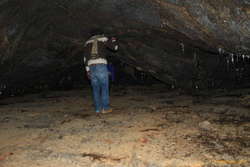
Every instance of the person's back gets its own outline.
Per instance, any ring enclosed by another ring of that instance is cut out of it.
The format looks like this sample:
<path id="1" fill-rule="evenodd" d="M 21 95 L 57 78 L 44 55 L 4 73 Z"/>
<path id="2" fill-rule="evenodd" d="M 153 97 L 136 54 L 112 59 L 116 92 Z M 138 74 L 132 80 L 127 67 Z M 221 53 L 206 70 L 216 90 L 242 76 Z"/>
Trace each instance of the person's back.
<path id="1" fill-rule="evenodd" d="M 84 56 L 84 61 L 86 70 L 88 77 L 91 81 L 91 85 L 93 90 L 93 94 L 95 106 L 96 113 L 107 113 L 113 111 L 110 109 L 109 102 L 109 83 L 108 74 L 106 54 L 107 54 L 107 49 L 117 50 L 118 49 L 118 45 L 116 43 L 116 39 L 114 38 L 108 39 L 106 36 L 102 35 L 95 35 L 90 38 L 90 39 L 86 41 L 85 45 Z"/>

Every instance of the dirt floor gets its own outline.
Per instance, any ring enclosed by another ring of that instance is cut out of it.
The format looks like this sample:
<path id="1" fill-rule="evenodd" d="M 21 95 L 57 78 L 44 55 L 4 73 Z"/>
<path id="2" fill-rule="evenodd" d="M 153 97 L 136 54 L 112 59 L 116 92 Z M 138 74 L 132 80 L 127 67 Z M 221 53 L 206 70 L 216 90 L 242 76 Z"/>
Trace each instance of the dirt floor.
<path id="1" fill-rule="evenodd" d="M 189 96 L 176 90 L 169 91 L 162 85 L 155 85 L 151 87 L 134 86 L 113 88 L 111 94 L 111 101 L 114 112 L 99 116 L 95 115 L 90 90 L 85 89 L 70 91 L 48 92 L 20 97 L 12 97 L 0 100 L 0 167 L 7 167 L 250 167 L 250 90 L 235 91 L 231 92 L 220 90 L 209 92 L 211 96 Z"/>

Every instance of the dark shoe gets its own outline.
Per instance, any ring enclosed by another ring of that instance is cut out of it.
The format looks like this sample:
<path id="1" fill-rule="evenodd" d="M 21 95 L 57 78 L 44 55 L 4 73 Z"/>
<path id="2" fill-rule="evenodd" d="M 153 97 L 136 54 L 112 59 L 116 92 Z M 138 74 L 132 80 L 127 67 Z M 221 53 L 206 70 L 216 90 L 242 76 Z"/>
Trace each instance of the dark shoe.
<path id="1" fill-rule="evenodd" d="M 100 118 L 102 113 L 100 112 L 96 112 L 95 115 L 96 117 Z"/>

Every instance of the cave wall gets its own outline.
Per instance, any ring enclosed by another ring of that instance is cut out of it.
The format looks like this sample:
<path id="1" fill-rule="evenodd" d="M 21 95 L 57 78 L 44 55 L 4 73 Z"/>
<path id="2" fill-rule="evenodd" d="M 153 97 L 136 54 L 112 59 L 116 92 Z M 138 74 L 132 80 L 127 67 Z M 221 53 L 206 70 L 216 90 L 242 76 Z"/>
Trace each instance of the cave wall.
<path id="1" fill-rule="evenodd" d="M 140 0 L 71 0 L 56 0 L 52 1 L 46 0 L 5 0 L 0 3 L 0 76 L 3 89 L 7 87 L 12 90 L 32 89 L 37 86 L 38 89 L 59 87 L 65 85 L 77 85 L 86 83 L 84 75 L 82 56 L 84 42 L 88 39 L 90 31 L 94 28 L 102 28 L 107 36 L 115 36 L 119 39 L 120 51 L 112 55 L 122 62 L 134 68 L 142 71 L 168 84 L 186 88 L 195 87 L 203 88 L 212 87 L 222 87 L 226 85 L 235 85 L 238 75 L 242 75 L 246 83 L 249 75 L 250 43 L 250 2 L 246 0 L 239 1 L 231 0 L 191 0 L 187 1 L 175 0 L 154 0 L 150 1 Z"/>

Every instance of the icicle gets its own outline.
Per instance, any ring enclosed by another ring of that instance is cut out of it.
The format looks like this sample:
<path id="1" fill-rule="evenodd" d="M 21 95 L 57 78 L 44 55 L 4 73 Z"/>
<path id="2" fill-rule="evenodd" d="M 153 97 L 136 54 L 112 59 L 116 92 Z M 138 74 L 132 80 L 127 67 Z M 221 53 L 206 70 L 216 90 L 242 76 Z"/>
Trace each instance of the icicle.
<path id="1" fill-rule="evenodd" d="M 246 58 L 249 63 L 250 55 L 246 55 Z"/>
<path id="2" fill-rule="evenodd" d="M 231 58 L 227 57 L 226 58 L 227 70 L 228 72 L 229 70 L 229 66 L 230 60 L 229 59 Z"/>
<path id="3" fill-rule="evenodd" d="M 244 62 L 245 58 L 245 55 L 244 54 L 242 56 Z"/>
<path id="4" fill-rule="evenodd" d="M 182 51 L 183 55 L 185 51 L 185 47 L 184 43 L 181 42 L 180 44 Z"/>
<path id="5" fill-rule="evenodd" d="M 224 52 L 222 48 L 218 48 L 219 55 L 222 55 Z"/>
<path id="6" fill-rule="evenodd" d="M 196 67 L 198 64 L 198 62 L 196 52 L 194 52 L 193 59 L 193 61 Z"/>
<path id="7" fill-rule="evenodd" d="M 231 59 L 232 64 L 234 64 L 234 56 L 235 55 L 231 54 L 230 53 Z"/>

